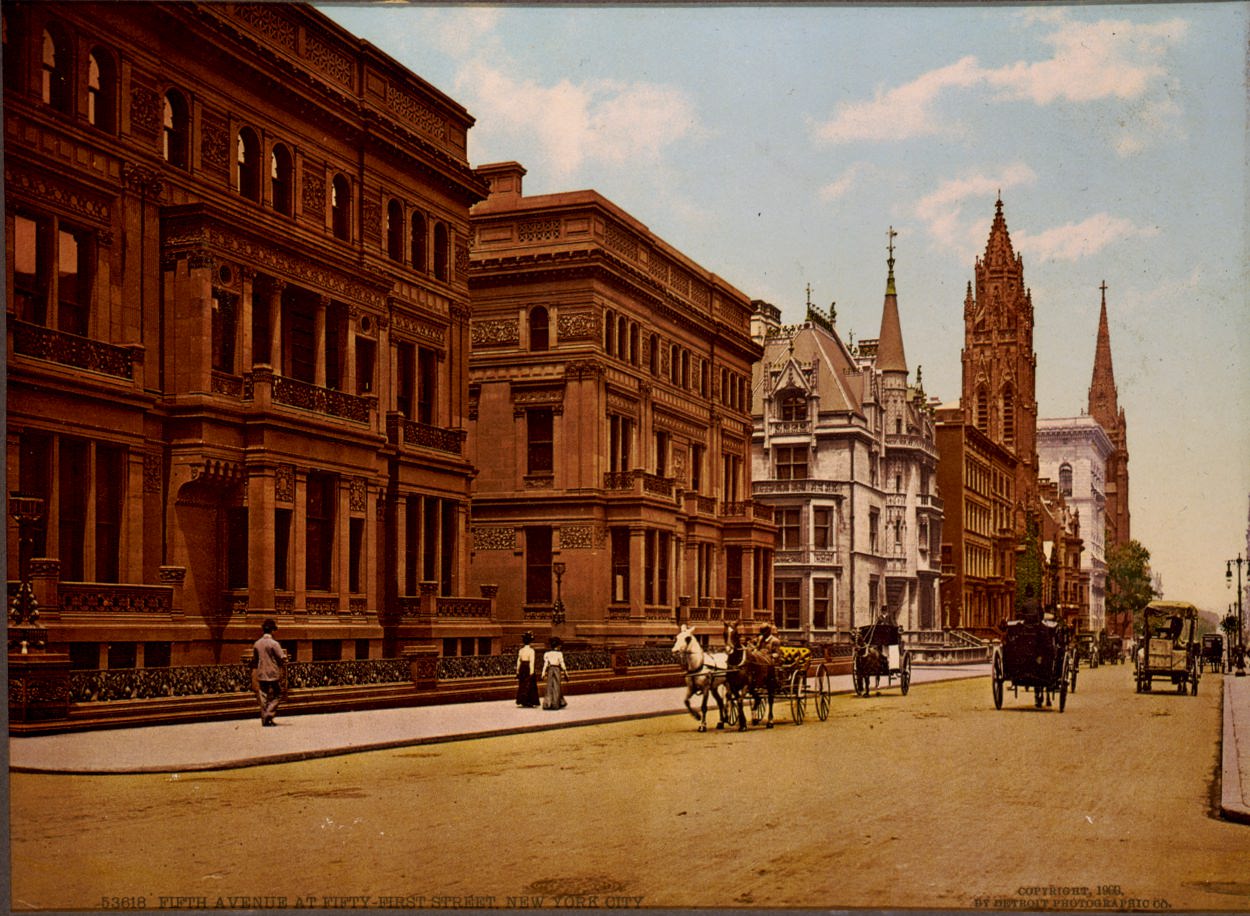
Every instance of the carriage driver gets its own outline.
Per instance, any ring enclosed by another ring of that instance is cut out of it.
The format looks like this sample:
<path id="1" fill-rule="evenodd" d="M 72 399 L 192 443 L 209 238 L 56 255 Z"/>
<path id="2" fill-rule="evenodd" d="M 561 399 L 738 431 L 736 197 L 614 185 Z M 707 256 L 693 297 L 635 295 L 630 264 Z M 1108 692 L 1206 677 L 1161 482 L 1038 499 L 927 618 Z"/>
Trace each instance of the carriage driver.
<path id="1" fill-rule="evenodd" d="M 771 665 L 776 666 L 780 661 L 782 642 L 773 632 L 770 624 L 763 624 L 757 637 L 753 644 L 755 649 L 762 654 Z"/>

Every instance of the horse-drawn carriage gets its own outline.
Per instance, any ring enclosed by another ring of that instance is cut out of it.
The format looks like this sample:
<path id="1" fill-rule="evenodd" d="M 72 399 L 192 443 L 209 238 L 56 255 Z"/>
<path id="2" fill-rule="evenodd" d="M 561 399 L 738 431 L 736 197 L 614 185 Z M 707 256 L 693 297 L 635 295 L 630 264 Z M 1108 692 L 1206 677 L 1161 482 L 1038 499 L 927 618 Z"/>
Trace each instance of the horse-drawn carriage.
<path id="1" fill-rule="evenodd" d="M 700 723 L 699 730 L 706 731 L 706 716 L 709 695 L 716 701 L 720 715 L 719 730 L 727 723 L 745 731 L 747 715 L 743 702 L 743 694 L 749 697 L 752 722 L 772 727 L 774 699 L 789 702 L 793 722 L 802 724 L 806 716 L 808 698 L 812 696 L 818 718 L 823 721 L 828 717 L 832 693 L 830 675 L 822 661 L 812 670 L 812 651 L 806 647 L 780 646 L 775 659 L 745 643 L 733 627 L 726 627 L 727 644 L 724 652 L 708 653 L 697 639 L 694 628 L 682 625 L 672 651 L 683 659 L 687 688 L 685 706 Z M 702 713 L 696 713 L 689 700 L 697 693 L 702 695 Z"/>
<path id="2" fill-rule="evenodd" d="M 1101 664 L 1119 664 L 1123 662 L 1123 637 L 1108 635 L 1104 630 L 1100 635 L 1099 651 Z"/>
<path id="3" fill-rule="evenodd" d="M 1077 632 L 1075 639 L 1075 656 L 1074 661 L 1078 663 L 1083 662 L 1090 668 L 1095 668 L 1100 664 L 1101 656 L 1098 634 L 1088 631 Z"/>
<path id="4" fill-rule="evenodd" d="M 1150 692 L 1155 679 L 1170 680 L 1176 687 L 1178 693 L 1185 693 L 1187 685 L 1192 696 L 1196 695 L 1199 681 L 1201 645 L 1196 636 L 1198 610 L 1191 604 L 1182 602 L 1152 601 L 1143 611 L 1142 647 L 1138 654 L 1135 678 L 1137 692 Z"/>
<path id="5" fill-rule="evenodd" d="M 1224 643 L 1222 635 L 1209 633 L 1202 636 L 1202 644 L 1200 660 L 1200 670 L 1208 670 L 1218 673 L 1224 672 Z"/>
<path id="6" fill-rule="evenodd" d="M 857 695 L 865 696 L 870 692 L 869 679 L 874 681 L 872 689 L 879 689 L 881 677 L 885 677 L 889 686 L 897 677 L 902 695 L 908 694 L 911 680 L 911 656 L 905 647 L 901 628 L 893 623 L 880 622 L 855 628 L 851 633 L 853 645 L 852 664 L 852 685 Z"/>
<path id="7" fill-rule="evenodd" d="M 1021 618 L 1005 622 L 1002 644 L 994 647 L 991 663 L 992 690 L 995 707 L 1001 710 L 1005 686 L 1009 681 L 1015 696 L 1021 688 L 1033 691 L 1035 708 L 1050 705 L 1057 694 L 1059 712 L 1063 713 L 1075 666 L 1075 657 L 1070 647 L 1067 628 L 1053 619 L 1045 619 L 1035 609 Z"/>

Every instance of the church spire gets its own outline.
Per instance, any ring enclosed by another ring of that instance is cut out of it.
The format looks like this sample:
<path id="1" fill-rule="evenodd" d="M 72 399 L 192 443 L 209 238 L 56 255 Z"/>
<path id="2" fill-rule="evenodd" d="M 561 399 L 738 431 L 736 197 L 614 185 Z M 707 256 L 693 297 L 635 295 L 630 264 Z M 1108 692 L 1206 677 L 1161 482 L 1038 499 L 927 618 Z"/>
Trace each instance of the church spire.
<path id="1" fill-rule="evenodd" d="M 876 367 L 879 371 L 907 373 L 907 366 L 904 350 L 898 310 L 897 297 L 893 270 L 895 261 L 893 239 L 898 234 L 891 225 L 887 234 L 888 242 L 888 275 L 878 347 Z"/>
<path id="2" fill-rule="evenodd" d="M 1100 287 L 1101 293 L 1101 306 L 1092 377 L 1089 393 L 1088 414 L 1110 434 L 1118 427 L 1119 415 L 1117 391 L 1114 376 L 1108 325 L 1106 297 L 1107 286 L 1104 280 Z"/>
<path id="3" fill-rule="evenodd" d="M 996 210 L 987 242 L 984 257 L 984 264 L 987 269 L 994 270 L 1008 269 L 1014 266 L 1016 259 L 1005 219 L 1003 215 L 1003 203 L 1000 192 L 995 205 Z"/>

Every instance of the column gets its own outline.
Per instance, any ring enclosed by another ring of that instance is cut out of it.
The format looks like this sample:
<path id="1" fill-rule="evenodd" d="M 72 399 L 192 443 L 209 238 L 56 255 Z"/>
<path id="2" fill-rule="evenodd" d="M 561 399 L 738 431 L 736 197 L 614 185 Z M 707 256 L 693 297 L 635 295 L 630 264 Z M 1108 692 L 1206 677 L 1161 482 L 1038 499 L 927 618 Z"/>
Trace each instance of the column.
<path id="1" fill-rule="evenodd" d="M 240 373 L 250 371 L 254 361 L 254 354 L 256 343 L 253 336 L 253 324 L 255 281 L 255 271 L 246 268 L 241 270 L 241 291 L 239 311 L 239 317 L 241 336 L 241 344 L 238 363 Z"/>
<path id="2" fill-rule="evenodd" d="M 333 558 L 335 573 L 329 589 L 337 595 L 339 613 L 349 612 L 350 590 L 350 528 L 351 524 L 350 501 L 350 490 L 352 478 L 340 475 L 335 497 L 334 517 L 335 521 Z"/>
<path id="3" fill-rule="evenodd" d="M 273 468 L 262 468 L 249 475 L 247 482 L 248 510 L 248 612 L 261 611 L 268 613 L 275 607 L 274 584 L 275 533 L 274 528 L 275 502 Z"/>
<path id="4" fill-rule="evenodd" d="M 629 549 L 630 553 L 629 587 L 630 599 L 630 618 L 640 620 L 645 618 L 645 605 L 644 582 L 641 574 L 644 567 L 646 554 L 645 527 L 640 525 L 631 525 Z"/>
<path id="5" fill-rule="evenodd" d="M 297 468 L 295 474 L 295 490 L 292 508 L 292 522 L 290 559 L 288 568 L 291 576 L 290 584 L 296 609 L 306 608 L 306 563 L 306 548 L 307 472 Z"/>
<path id="6" fill-rule="evenodd" d="M 326 384 L 326 325 L 329 296 L 319 296 L 317 303 L 314 319 L 314 341 L 315 359 L 314 382 L 316 386 L 324 388 Z"/>
<path id="7" fill-rule="evenodd" d="M 284 335 L 282 317 L 282 295 L 286 285 L 284 282 L 271 278 L 269 283 L 270 337 L 270 353 L 269 362 L 275 375 L 280 375 L 284 373 L 285 364 L 283 359 L 284 347 Z"/>
<path id="8" fill-rule="evenodd" d="M 396 594 L 402 596 L 412 594 L 412 583 L 408 583 L 406 574 L 407 566 L 406 560 L 408 547 L 407 543 L 408 515 L 408 498 L 401 493 L 395 501 L 394 506 L 395 517 L 391 523 L 394 535 Z"/>
<path id="9" fill-rule="evenodd" d="M 753 619 L 754 610 L 756 605 L 758 553 L 756 547 L 748 546 L 743 548 L 741 556 L 742 572 L 742 616 L 744 620 Z"/>

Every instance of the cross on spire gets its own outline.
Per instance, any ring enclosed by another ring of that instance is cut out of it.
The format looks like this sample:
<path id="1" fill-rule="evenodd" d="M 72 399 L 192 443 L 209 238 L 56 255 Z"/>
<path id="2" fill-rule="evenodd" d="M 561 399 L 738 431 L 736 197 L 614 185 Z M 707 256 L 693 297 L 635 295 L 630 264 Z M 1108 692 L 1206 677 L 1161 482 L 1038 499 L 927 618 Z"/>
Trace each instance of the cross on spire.
<path id="1" fill-rule="evenodd" d="M 890 258 L 893 259 L 893 240 L 899 233 L 890 226 L 887 233 L 888 241 L 888 250 Z"/>
<path id="2" fill-rule="evenodd" d="M 809 282 L 806 286 L 806 304 L 810 309 L 811 303 L 811 285 Z"/>

